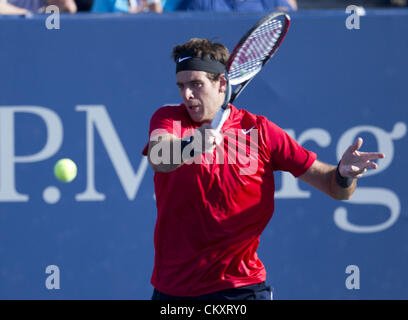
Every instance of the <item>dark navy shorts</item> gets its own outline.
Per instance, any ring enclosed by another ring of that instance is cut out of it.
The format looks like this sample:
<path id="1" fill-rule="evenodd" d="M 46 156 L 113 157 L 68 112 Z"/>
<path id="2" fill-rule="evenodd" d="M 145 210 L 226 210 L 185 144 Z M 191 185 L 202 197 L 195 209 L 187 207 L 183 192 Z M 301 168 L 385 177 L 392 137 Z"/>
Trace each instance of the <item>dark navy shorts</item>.
<path id="1" fill-rule="evenodd" d="M 261 282 L 261 283 L 240 287 L 219 291 L 209 294 L 199 296 L 191 297 L 183 297 L 173 296 L 162 293 L 156 289 L 153 290 L 152 300 L 273 300 L 273 295 L 272 290 L 270 286 L 267 286 L 265 282 Z"/>

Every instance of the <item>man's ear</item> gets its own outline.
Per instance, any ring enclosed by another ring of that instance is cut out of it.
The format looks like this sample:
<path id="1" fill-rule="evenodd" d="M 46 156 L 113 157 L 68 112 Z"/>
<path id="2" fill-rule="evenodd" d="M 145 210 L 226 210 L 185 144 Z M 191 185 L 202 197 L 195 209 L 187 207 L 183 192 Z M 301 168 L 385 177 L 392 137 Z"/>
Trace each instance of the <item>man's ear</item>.
<path id="1" fill-rule="evenodd" d="M 224 74 L 221 74 L 219 79 L 220 83 L 219 91 L 225 93 L 227 88 L 227 81 Z"/>

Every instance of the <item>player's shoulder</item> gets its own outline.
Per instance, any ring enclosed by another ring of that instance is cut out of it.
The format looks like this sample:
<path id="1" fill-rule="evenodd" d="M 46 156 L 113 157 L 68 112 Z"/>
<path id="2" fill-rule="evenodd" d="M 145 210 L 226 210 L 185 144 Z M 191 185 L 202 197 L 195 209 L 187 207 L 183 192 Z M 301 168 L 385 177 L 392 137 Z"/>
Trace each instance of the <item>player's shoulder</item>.
<path id="1" fill-rule="evenodd" d="M 155 111 L 158 112 L 163 112 L 176 113 L 182 111 L 184 111 L 184 105 L 182 104 L 164 104 Z"/>
<path id="2" fill-rule="evenodd" d="M 255 114 L 251 112 L 250 112 L 244 108 L 243 108 L 238 109 L 237 107 L 237 116 L 242 119 L 242 122 L 251 122 L 259 128 L 267 126 L 275 126 L 275 124 L 269 119 L 266 116 L 262 115 Z"/>
<path id="3" fill-rule="evenodd" d="M 182 118 L 184 117 L 186 112 L 183 104 L 166 104 L 160 107 L 154 112 L 153 117 L 157 117 L 176 118 Z"/>

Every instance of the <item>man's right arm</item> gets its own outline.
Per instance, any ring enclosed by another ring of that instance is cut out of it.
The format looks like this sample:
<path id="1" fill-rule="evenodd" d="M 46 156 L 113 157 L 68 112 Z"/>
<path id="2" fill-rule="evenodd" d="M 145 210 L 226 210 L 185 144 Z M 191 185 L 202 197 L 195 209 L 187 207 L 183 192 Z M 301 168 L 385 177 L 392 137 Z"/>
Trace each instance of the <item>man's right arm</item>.
<path id="1" fill-rule="evenodd" d="M 206 152 L 212 152 L 216 145 L 222 141 L 222 135 L 214 130 L 209 123 L 204 123 L 202 126 L 194 130 L 194 133 L 188 143 L 185 139 L 178 138 L 174 135 L 166 132 L 162 132 L 151 136 L 148 147 L 148 159 L 150 164 L 154 171 L 161 172 L 170 172 L 175 170 L 181 166 L 187 161 Z"/>
<path id="2" fill-rule="evenodd" d="M 176 138 L 173 134 L 164 134 L 162 135 L 156 137 L 158 138 L 153 138 L 149 141 L 148 150 L 148 159 L 150 164 L 154 171 L 161 172 L 170 172 L 176 169 L 181 166 L 184 162 L 177 161 L 177 157 L 174 157 L 175 150 L 176 150 L 175 146 L 181 143 L 181 139 Z M 176 152 L 181 152 L 178 149 Z"/>

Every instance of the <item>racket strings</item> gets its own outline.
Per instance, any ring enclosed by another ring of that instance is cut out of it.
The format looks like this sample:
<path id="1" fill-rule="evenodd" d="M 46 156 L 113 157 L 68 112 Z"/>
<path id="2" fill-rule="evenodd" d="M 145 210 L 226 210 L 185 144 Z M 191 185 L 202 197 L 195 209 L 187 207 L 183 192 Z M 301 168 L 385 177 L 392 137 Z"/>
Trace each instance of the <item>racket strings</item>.
<path id="1" fill-rule="evenodd" d="M 246 40 L 239 49 L 229 71 L 230 79 L 238 78 L 250 73 L 257 72 L 261 67 L 262 69 L 263 62 L 270 54 L 274 48 L 282 33 L 283 25 L 280 20 L 273 19 L 265 22 L 256 29 L 252 33 Z"/>

